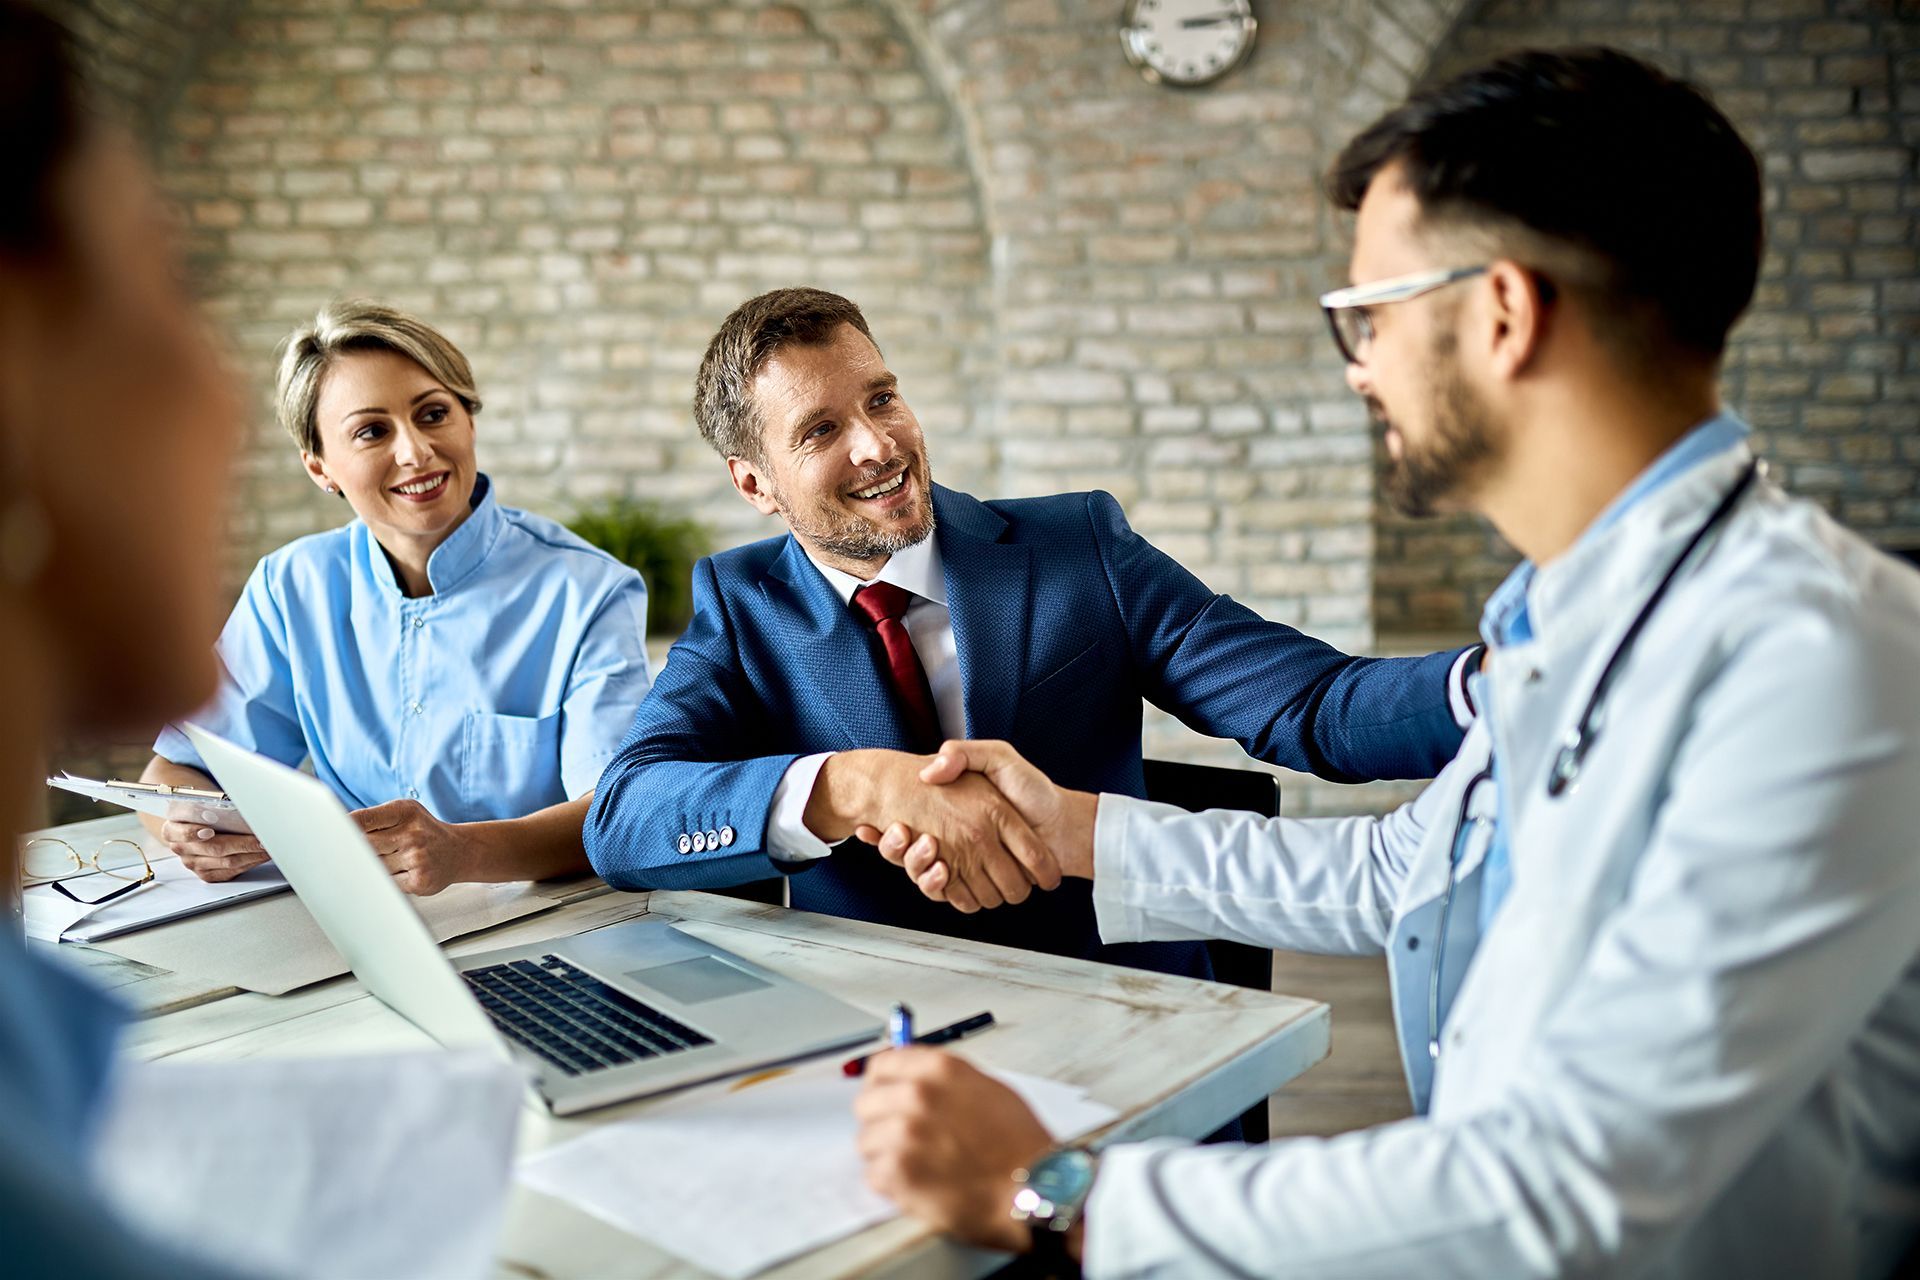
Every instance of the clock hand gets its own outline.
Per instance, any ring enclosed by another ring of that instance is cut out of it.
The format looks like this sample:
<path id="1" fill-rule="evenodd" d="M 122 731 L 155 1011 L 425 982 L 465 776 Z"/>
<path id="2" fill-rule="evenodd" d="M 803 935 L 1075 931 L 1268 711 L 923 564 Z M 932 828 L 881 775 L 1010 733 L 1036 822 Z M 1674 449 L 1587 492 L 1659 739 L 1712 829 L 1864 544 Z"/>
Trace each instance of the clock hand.
<path id="1" fill-rule="evenodd" d="M 1207 16 L 1184 19 L 1181 23 L 1182 28 L 1187 29 L 1218 25 L 1239 20 L 1240 15 L 1229 12 Z"/>

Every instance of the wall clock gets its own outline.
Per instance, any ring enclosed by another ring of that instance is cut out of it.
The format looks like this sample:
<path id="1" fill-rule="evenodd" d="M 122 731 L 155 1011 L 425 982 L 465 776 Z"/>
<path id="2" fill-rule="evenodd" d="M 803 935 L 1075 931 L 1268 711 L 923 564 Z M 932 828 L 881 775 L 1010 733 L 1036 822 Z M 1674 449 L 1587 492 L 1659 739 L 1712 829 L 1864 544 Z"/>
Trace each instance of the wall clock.
<path id="1" fill-rule="evenodd" d="M 1253 47 L 1257 26 L 1249 0 L 1129 0 L 1120 34 L 1126 57 L 1150 83 L 1193 88 L 1217 80 L 1242 62 Z"/>

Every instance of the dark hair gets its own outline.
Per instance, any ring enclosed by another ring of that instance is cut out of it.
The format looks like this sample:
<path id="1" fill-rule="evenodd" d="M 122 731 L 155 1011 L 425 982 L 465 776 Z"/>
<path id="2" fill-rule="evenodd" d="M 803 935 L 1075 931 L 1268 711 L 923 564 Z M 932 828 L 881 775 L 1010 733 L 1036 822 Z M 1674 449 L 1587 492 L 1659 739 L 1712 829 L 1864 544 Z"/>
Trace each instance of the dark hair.
<path id="1" fill-rule="evenodd" d="M 1588 280 L 1554 280 L 1559 286 L 1584 288 L 1602 323 L 1639 352 L 1675 347 L 1715 360 L 1723 353 L 1730 328 L 1752 299 L 1764 243 L 1759 160 L 1702 90 L 1615 49 L 1519 52 L 1415 93 L 1347 145 L 1328 175 L 1331 197 L 1342 209 L 1357 210 L 1371 181 L 1396 164 L 1419 203 L 1423 225 L 1489 230 L 1497 237 L 1523 229 L 1584 260 Z M 1551 263 L 1531 265 L 1552 280 Z"/>
<path id="2" fill-rule="evenodd" d="M 53 205 L 53 190 L 61 170 L 85 133 L 85 115 L 73 51 L 65 31 L 48 16 L 19 0 L 0 0 L 0 175 L 0 257 L 25 257 L 53 247 L 58 241 L 58 223 Z"/>
<path id="3" fill-rule="evenodd" d="M 723 456 L 762 460 L 762 428 L 751 400 L 750 385 L 768 359 L 788 345 L 820 346 L 829 344 L 841 325 L 851 325 L 871 342 L 873 336 L 859 307 L 844 297 L 814 288 L 788 288 L 765 293 L 740 305 L 725 319 L 705 353 L 696 378 L 694 413 L 702 437 Z"/>

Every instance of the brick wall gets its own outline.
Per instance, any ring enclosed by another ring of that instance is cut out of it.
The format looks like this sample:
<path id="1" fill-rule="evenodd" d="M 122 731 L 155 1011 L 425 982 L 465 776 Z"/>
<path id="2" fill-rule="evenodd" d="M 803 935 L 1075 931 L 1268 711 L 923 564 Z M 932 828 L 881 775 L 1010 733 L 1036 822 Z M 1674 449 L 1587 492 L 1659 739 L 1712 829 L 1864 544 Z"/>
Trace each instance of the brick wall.
<path id="1" fill-rule="evenodd" d="M 219 27 L 219 18 L 233 0 L 171 0 L 163 5 L 144 0 L 59 0 L 48 8 L 72 33 L 84 57 L 89 80 L 109 104 L 142 132 L 150 133 L 164 117 L 185 77 L 192 71 L 209 35 Z"/>
<path id="2" fill-rule="evenodd" d="M 1704 84 L 1764 158 L 1770 247 L 1754 308 L 1734 333 L 1724 398 L 1756 427 L 1756 444 L 1791 491 L 1815 499 L 1867 537 L 1892 545 L 1920 546 L 1920 250 L 1916 250 L 1916 144 L 1920 144 L 1920 20 L 1912 6 L 1857 0 L 1733 0 L 1680 4 L 1662 0 L 1492 0 L 1437 51 L 1433 73 L 1446 74 L 1504 50 L 1529 45 L 1604 42 L 1637 52 Z M 1381 631 L 1471 628 L 1486 596 L 1516 557 L 1479 521 L 1413 522 L 1381 513 L 1373 616 Z"/>
<path id="3" fill-rule="evenodd" d="M 772 530 L 730 493 L 722 466 L 695 434 L 687 407 L 697 358 L 724 313 L 744 298 L 775 285 L 810 282 L 862 299 L 919 412 L 934 426 L 943 476 L 978 485 L 983 475 L 973 392 L 988 328 L 983 217 L 954 114 L 885 10 L 845 0 L 794 5 L 598 4 L 523 9 L 491 4 L 239 0 L 227 38 L 210 50 L 166 124 L 159 168 L 191 220 L 190 256 L 210 305 L 264 391 L 276 342 L 329 296 L 375 294 L 433 318 L 471 355 L 482 390 L 481 457 L 507 501 L 561 516 L 609 492 L 644 497 L 699 517 L 728 545 Z M 263 395 L 234 543 L 236 575 L 263 551 L 341 517 L 304 479 L 288 442 L 271 424 Z"/>

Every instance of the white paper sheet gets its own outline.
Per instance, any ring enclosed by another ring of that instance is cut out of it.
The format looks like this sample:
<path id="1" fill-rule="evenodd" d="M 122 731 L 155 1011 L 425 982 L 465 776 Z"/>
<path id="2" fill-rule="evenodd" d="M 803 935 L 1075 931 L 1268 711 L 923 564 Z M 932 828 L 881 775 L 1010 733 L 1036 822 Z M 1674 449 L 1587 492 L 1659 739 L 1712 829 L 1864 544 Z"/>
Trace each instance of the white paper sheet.
<path id="1" fill-rule="evenodd" d="M 143 844 L 155 873 L 155 881 L 111 902 L 96 906 L 77 904 L 48 884 L 25 889 L 21 897 L 26 936 L 46 941 L 98 942 L 159 924 L 192 916 L 245 901 L 286 891 L 289 886 L 277 868 L 268 862 L 228 881 L 216 884 L 201 881 L 175 857 L 149 840 Z M 99 892 L 103 877 L 90 877 L 81 882 L 86 893 Z"/>
<path id="2" fill-rule="evenodd" d="M 490 1273 L 523 1096 L 523 1080 L 514 1068 L 480 1054 L 426 1054 L 197 1064 L 130 1063 L 116 1079 L 95 1153 L 95 1174 L 113 1202 L 138 1225 L 184 1248 L 259 1274 L 311 1277 L 474 1277 Z"/>
<path id="3" fill-rule="evenodd" d="M 662 1103 L 643 1114 L 523 1159 L 517 1177 L 537 1191 L 568 1201 L 709 1271 L 737 1280 L 897 1215 L 897 1209 L 865 1186 L 851 1106 L 862 1082 L 842 1076 L 839 1061 L 812 1064 L 764 1084 L 719 1084 Z M 1113 1119 L 1117 1113 L 1071 1085 L 999 1071 L 995 1074 L 1022 1095 L 1058 1141 L 1069 1141 Z"/>

